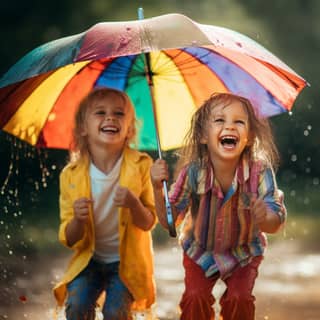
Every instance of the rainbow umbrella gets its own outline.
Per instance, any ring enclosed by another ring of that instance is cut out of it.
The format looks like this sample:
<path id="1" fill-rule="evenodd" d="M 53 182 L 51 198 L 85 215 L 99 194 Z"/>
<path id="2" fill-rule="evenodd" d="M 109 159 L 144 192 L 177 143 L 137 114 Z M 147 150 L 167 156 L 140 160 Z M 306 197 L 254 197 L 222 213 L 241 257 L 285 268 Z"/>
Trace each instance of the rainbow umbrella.
<path id="1" fill-rule="evenodd" d="M 148 19 L 132 21 L 98 23 L 83 33 L 49 42 L 33 50 L 16 63 L 0 80 L 0 126 L 3 130 L 20 138 L 35 146 L 54 148 L 68 148 L 70 144 L 73 114 L 76 107 L 83 96 L 96 86 L 107 86 L 126 91 L 135 105 L 137 117 L 141 123 L 139 149 L 148 150 L 157 148 L 155 127 L 153 119 L 153 106 L 156 112 L 158 131 L 162 149 L 167 150 L 180 147 L 188 126 L 190 117 L 196 108 L 214 92 L 230 92 L 246 96 L 255 104 L 262 116 L 271 116 L 290 110 L 298 94 L 306 85 L 306 81 L 275 56 L 256 42 L 241 34 L 225 28 L 197 23 L 185 16 L 178 14 L 169 14 Z M 148 53 L 149 71 L 146 65 L 145 53 Z M 153 83 L 152 96 L 150 88 L 150 75 Z"/>
<path id="2" fill-rule="evenodd" d="M 139 136 L 139 148 L 145 150 L 158 149 L 161 157 L 161 151 L 180 147 L 190 122 L 190 117 L 197 107 L 214 92 L 230 92 L 245 96 L 251 100 L 262 116 L 271 116 L 290 110 L 298 94 L 308 83 L 274 55 L 256 42 L 243 35 L 232 30 L 216 26 L 200 24 L 180 14 L 168 14 L 151 18 L 132 21 L 98 23 L 83 33 L 59 39 L 45 44 L 35 49 L 23 57 L 0 79 L 0 128 L 35 146 L 51 148 L 66 148 L 70 147 L 73 116 L 79 101 L 93 88 L 99 86 L 113 87 L 125 91 L 131 98 L 135 106 L 137 118 L 141 124 Z"/>

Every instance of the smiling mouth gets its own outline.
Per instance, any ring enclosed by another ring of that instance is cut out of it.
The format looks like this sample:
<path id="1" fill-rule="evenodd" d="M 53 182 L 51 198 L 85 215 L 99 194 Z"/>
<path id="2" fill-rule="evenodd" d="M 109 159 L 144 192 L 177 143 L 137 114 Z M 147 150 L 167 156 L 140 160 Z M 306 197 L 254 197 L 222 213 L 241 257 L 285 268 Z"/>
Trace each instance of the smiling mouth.
<path id="1" fill-rule="evenodd" d="M 116 134 L 117 133 L 121 130 L 120 129 L 116 127 L 106 126 L 108 127 L 102 127 L 100 130 L 101 132 L 106 133 Z"/>
<path id="2" fill-rule="evenodd" d="M 221 146 L 228 147 L 235 147 L 238 141 L 238 138 L 234 136 L 224 136 L 220 138 L 220 143 L 223 145 Z"/>

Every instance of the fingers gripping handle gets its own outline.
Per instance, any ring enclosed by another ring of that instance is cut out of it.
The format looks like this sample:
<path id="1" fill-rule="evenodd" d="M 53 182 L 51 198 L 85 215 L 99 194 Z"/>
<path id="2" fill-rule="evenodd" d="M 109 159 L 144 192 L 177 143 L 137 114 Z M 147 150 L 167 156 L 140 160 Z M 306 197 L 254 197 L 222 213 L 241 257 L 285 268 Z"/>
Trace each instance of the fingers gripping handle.
<path id="1" fill-rule="evenodd" d="M 170 237 L 176 237 L 177 235 L 175 227 L 175 225 L 172 210 L 171 203 L 170 205 L 168 194 L 167 182 L 165 181 L 163 181 L 163 185 L 165 200 L 166 213 L 168 228 Z"/>

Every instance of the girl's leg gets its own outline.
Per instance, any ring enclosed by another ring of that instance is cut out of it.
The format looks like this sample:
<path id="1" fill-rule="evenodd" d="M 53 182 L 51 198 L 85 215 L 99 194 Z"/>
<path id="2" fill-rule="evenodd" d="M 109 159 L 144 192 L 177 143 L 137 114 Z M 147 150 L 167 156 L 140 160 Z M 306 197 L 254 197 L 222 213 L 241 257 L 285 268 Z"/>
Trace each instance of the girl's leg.
<path id="1" fill-rule="evenodd" d="M 225 292 L 220 300 L 221 308 L 221 314 L 224 320 L 254 320 L 255 314 L 255 306 L 254 304 L 255 298 L 252 294 L 254 286 L 258 273 L 258 268 L 263 258 L 261 255 L 260 257 L 256 257 L 246 266 L 237 268 L 225 281 L 227 288 Z"/>
<path id="2" fill-rule="evenodd" d="M 67 286 L 68 293 L 68 297 L 66 303 L 66 320 L 93 320 L 95 317 L 95 309 L 96 301 L 103 289 L 102 287 L 103 283 L 98 271 L 99 271 L 92 260 L 85 269 L 71 282 Z"/>
<path id="3" fill-rule="evenodd" d="M 118 270 L 119 268 L 119 263 L 118 262 L 114 263 L 110 263 L 105 266 L 105 281 L 106 299 L 105 303 L 103 307 L 103 311 L 104 319 L 113 320 L 124 320 L 131 319 L 130 312 L 130 307 L 133 301 L 133 297 L 120 278 Z"/>
<path id="4" fill-rule="evenodd" d="M 200 266 L 199 266 L 184 253 L 183 259 L 183 263 L 185 270 L 185 290 L 182 297 L 180 304 L 181 309 L 182 313 L 181 314 L 180 319 L 185 320 L 213 320 L 215 316 L 214 311 L 212 307 L 215 301 L 214 297 L 212 294 L 212 289 L 218 278 L 219 277 L 213 277 L 207 278 L 204 273 Z"/>

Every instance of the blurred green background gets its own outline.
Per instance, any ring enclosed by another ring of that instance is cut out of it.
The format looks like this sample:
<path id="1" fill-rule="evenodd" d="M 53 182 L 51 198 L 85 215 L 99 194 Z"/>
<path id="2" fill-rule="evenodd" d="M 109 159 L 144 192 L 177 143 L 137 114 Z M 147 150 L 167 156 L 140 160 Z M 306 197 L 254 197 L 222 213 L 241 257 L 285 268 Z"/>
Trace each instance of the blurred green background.
<path id="1" fill-rule="evenodd" d="M 292 114 L 283 114 L 271 119 L 282 160 L 278 173 L 278 183 L 285 193 L 289 216 L 286 236 L 302 238 L 309 249 L 320 249 L 315 243 L 319 243 L 319 217 L 320 199 L 319 195 L 320 171 L 319 137 L 320 133 L 318 104 L 320 104 L 319 85 L 320 66 L 318 61 L 320 54 L 320 0 L 273 0 L 269 1 L 253 0 L 163 0 L 159 1 L 63 0 L 48 2 L 35 0 L 23 1 L 4 1 L 0 3 L 1 21 L 0 75 L 2 74 L 23 55 L 37 46 L 54 39 L 82 32 L 98 22 L 105 21 L 137 20 L 137 9 L 143 6 L 145 18 L 173 12 L 185 14 L 197 22 L 231 28 L 248 36 L 260 43 L 276 55 L 307 80 L 312 86 L 305 88 L 296 101 Z M 57 230 L 59 221 L 58 204 L 58 174 L 67 161 L 67 152 L 60 150 L 38 150 L 1 132 L 0 137 L 0 184 L 1 188 L 0 201 L 1 208 L 0 219 L 0 264 L 10 257 L 36 254 L 42 250 L 57 250 Z M 164 243 L 169 235 L 157 227 L 153 234 L 157 243 Z M 163 154 L 173 167 L 175 160 L 173 152 Z"/>

